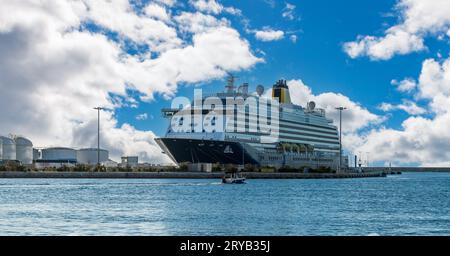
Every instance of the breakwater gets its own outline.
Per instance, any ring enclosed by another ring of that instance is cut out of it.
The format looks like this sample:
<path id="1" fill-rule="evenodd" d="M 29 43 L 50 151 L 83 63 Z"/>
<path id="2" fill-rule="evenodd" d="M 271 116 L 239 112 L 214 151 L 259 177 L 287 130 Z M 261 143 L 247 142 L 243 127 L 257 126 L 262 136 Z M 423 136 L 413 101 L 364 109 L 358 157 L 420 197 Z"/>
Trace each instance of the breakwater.
<path id="1" fill-rule="evenodd" d="M 109 179 L 121 179 L 125 178 L 138 179 L 164 179 L 168 178 L 179 179 L 219 179 L 223 177 L 224 173 L 218 172 L 209 173 L 197 172 L 47 172 L 43 171 L 19 172 L 12 171 L 8 172 L 0 172 L 0 178 L 49 178 L 78 179 L 82 178 Z M 385 176 L 385 172 L 378 172 L 358 173 L 288 173 L 272 173 L 246 172 L 242 173 L 247 179 L 328 179 L 351 178 L 358 178 L 381 177 Z"/>
<path id="2" fill-rule="evenodd" d="M 450 167 L 390 167 L 392 168 L 386 167 L 363 167 L 362 169 L 366 172 L 387 172 L 385 173 L 394 172 L 450 172 Z"/>

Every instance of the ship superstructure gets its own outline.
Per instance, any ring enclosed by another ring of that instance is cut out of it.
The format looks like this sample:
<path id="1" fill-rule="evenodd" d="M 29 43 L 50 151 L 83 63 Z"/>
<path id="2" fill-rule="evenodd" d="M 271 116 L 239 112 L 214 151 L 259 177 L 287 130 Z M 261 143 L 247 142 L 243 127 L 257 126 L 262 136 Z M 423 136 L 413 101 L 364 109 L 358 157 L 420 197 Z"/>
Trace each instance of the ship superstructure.
<path id="1" fill-rule="evenodd" d="M 249 164 L 260 166 L 285 167 L 309 167 L 313 168 L 322 167 L 336 168 L 339 161 L 339 140 L 338 131 L 332 120 L 327 118 L 324 110 L 316 107 L 314 102 L 306 102 L 304 107 L 291 103 L 288 85 L 285 80 L 279 80 L 272 87 L 272 97 L 264 97 L 264 87 L 258 86 L 255 93 L 248 93 L 249 84 L 245 83 L 236 88 L 234 84 L 235 77 L 230 76 L 225 87 L 225 91 L 209 95 L 194 96 L 194 100 L 186 104 L 172 104 L 172 108 L 162 110 L 164 116 L 170 120 L 170 124 L 164 137 L 156 139 L 161 148 L 174 161 L 178 163 L 209 163 L 242 165 Z"/>

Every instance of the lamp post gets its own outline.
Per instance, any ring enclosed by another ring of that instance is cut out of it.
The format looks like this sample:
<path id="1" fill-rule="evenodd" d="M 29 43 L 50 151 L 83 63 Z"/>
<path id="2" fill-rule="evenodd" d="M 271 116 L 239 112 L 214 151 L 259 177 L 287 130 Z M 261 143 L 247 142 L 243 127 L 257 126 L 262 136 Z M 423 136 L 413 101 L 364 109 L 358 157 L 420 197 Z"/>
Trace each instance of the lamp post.
<path id="1" fill-rule="evenodd" d="M 367 167 L 370 167 L 370 163 L 369 158 L 370 152 L 366 152 L 367 156 Z"/>
<path id="2" fill-rule="evenodd" d="M 100 111 L 105 109 L 106 108 L 98 107 L 93 108 L 98 111 L 98 125 L 97 134 L 98 138 L 97 143 L 97 165 L 99 168 L 100 164 Z"/>
<path id="3" fill-rule="evenodd" d="M 339 133 L 339 163 L 338 170 L 339 174 L 341 172 L 342 164 L 342 111 L 348 109 L 344 107 L 338 107 L 335 109 L 339 111 L 339 119 L 340 121 L 339 126 L 340 124 Z"/>

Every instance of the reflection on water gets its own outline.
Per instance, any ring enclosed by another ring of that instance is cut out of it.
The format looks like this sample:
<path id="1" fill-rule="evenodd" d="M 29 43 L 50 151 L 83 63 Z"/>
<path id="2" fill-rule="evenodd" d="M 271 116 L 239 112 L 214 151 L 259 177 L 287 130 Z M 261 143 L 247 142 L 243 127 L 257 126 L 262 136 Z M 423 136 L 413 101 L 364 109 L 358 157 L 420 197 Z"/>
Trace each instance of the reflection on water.
<path id="1" fill-rule="evenodd" d="M 222 185 L 219 180 L 139 179 L 0 179 L 0 235 L 450 235 L 450 173 L 404 173 L 403 175 L 384 178 L 321 180 L 250 180 L 246 185 Z"/>

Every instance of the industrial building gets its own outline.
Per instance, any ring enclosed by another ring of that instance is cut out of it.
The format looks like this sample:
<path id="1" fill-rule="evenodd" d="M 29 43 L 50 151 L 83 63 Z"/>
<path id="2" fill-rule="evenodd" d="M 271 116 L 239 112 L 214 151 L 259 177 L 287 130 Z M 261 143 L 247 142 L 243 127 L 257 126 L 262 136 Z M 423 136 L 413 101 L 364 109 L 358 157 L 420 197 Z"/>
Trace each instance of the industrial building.
<path id="1" fill-rule="evenodd" d="M 13 139 L 5 136 L 0 136 L 0 144 L 1 148 L 0 155 L 0 159 L 4 161 L 11 160 L 16 160 L 16 147 L 15 143 Z"/>
<path id="2" fill-rule="evenodd" d="M 58 147 L 54 147 L 50 148 L 46 148 L 42 149 L 33 155 L 39 156 L 35 161 L 35 166 L 39 169 L 43 168 L 68 166 L 69 167 L 74 166 L 78 164 L 87 165 L 96 165 L 98 162 L 98 152 L 96 148 L 86 148 L 77 150 L 72 148 Z M 106 150 L 100 148 L 100 164 L 106 164 L 111 165 L 111 161 L 109 159 L 109 152 Z"/>
<path id="3" fill-rule="evenodd" d="M 40 150 L 40 157 L 37 159 L 35 159 L 35 167 L 39 169 L 43 168 L 47 168 L 54 167 L 56 168 L 64 166 L 75 166 L 77 162 L 77 154 L 75 149 L 62 147 L 53 147 L 49 148 L 45 148 Z"/>
<path id="4" fill-rule="evenodd" d="M 90 165 L 94 165 L 98 163 L 98 152 L 97 148 L 85 148 L 83 149 L 77 150 L 76 159 L 77 157 L 77 163 L 80 164 Z M 99 154 L 100 163 L 108 162 L 109 160 L 109 154 L 108 150 L 100 149 L 100 156 Z"/>
<path id="5" fill-rule="evenodd" d="M 28 139 L 24 137 L 20 136 L 12 136 L 12 135 L 8 137 L 4 136 L 0 136 L 0 160 L 2 163 L 9 162 L 15 162 L 19 163 L 23 165 L 31 165 L 33 162 L 33 146 L 32 142 Z"/>
<path id="6" fill-rule="evenodd" d="M 90 148 L 76 149 L 64 147 L 33 148 L 33 143 L 28 139 L 22 136 L 11 136 L 0 136 L 0 165 L 12 163 L 27 166 L 35 165 L 34 166 L 39 169 L 48 168 L 56 168 L 65 166 L 70 167 L 78 164 L 85 165 L 95 165 L 99 162 L 103 165 L 108 167 L 117 166 L 117 163 L 109 159 L 109 152 L 104 149 Z M 130 163 L 134 163 L 134 158 L 130 158 Z M 137 163 L 137 156 L 136 158 L 136 165 Z"/>
<path id="7" fill-rule="evenodd" d="M 138 165 L 138 156 L 123 156 L 125 157 L 121 157 L 121 167 L 137 167 Z"/>

